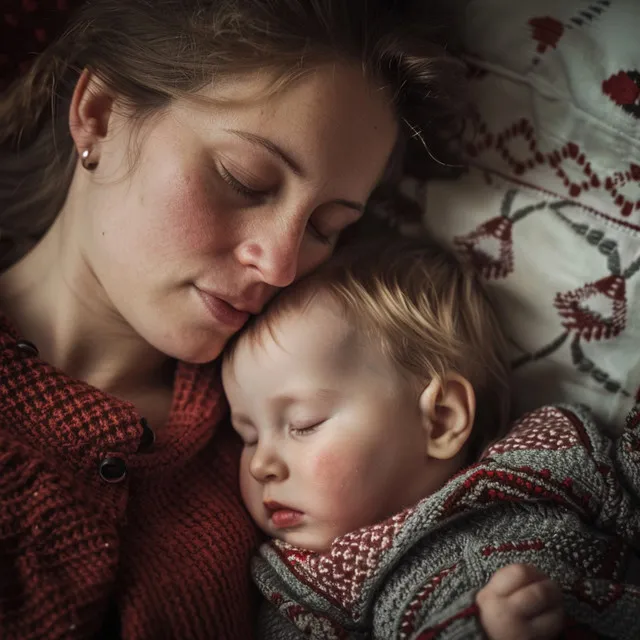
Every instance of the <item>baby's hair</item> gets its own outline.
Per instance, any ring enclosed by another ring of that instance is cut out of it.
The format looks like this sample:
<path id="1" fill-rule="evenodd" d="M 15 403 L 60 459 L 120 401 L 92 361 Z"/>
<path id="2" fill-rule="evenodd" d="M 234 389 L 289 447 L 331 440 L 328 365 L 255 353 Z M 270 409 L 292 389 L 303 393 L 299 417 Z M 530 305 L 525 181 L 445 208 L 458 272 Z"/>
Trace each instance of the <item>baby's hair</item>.
<path id="1" fill-rule="evenodd" d="M 452 253 L 432 242 L 414 239 L 369 241 L 345 247 L 317 271 L 277 295 L 262 315 L 257 316 L 227 348 L 225 358 L 231 358 L 238 340 L 260 342 L 265 330 L 275 337 L 274 329 L 282 315 L 302 309 L 319 294 L 328 294 L 336 301 L 365 344 L 375 346 L 414 383 L 419 394 L 432 379 L 442 379 L 450 372 L 455 372 L 467 379 L 475 390 L 477 407 L 475 422 L 469 445 L 469 459 L 475 458 L 490 443 L 504 434 L 509 418 L 510 397 L 507 343 L 487 293 L 471 267 L 460 262 Z"/>

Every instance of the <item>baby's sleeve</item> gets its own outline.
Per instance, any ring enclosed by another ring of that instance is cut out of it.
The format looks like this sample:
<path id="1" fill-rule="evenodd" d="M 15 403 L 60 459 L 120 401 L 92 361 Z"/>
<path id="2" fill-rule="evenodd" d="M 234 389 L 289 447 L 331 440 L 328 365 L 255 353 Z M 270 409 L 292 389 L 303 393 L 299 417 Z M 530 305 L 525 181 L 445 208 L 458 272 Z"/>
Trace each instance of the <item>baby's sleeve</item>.
<path id="1" fill-rule="evenodd" d="M 494 468 L 500 484 L 499 489 L 513 499 L 523 497 L 527 501 L 547 503 L 579 515 L 581 519 L 602 532 L 618 537 L 638 551 L 640 547 L 640 415 L 637 411 L 632 413 L 620 435 L 612 437 L 597 424 L 589 413 L 579 407 L 559 406 L 547 406 L 525 415 L 514 426 L 506 437 L 489 448 L 482 463 L 489 471 Z M 512 475 L 520 479 L 521 487 L 514 489 L 509 479 Z"/>
<path id="2" fill-rule="evenodd" d="M 593 470 L 599 481 L 599 492 L 594 498 L 598 507 L 598 511 L 595 517 L 598 528 L 618 535 L 636 550 L 640 551 L 640 413 L 635 409 L 628 418 L 625 428 L 621 434 L 613 440 L 593 425 L 587 429 L 589 437 L 589 453 L 593 466 Z"/>
<path id="3" fill-rule="evenodd" d="M 277 608 L 268 602 L 262 602 L 257 621 L 256 637 L 262 640 L 299 640 L 310 637 L 303 633 L 293 624 L 279 612 Z"/>

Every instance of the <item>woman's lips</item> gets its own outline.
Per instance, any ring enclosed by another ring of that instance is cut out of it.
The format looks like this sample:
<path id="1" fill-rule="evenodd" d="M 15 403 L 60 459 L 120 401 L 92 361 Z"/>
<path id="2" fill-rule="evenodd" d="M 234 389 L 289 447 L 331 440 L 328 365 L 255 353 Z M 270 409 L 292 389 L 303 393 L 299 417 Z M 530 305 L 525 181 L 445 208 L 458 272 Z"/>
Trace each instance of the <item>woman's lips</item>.
<path id="1" fill-rule="evenodd" d="M 209 312 L 215 320 L 224 325 L 236 330 L 240 329 L 246 322 L 250 316 L 248 312 L 238 310 L 228 303 L 215 295 L 204 291 L 196 287 L 198 293 Z"/>

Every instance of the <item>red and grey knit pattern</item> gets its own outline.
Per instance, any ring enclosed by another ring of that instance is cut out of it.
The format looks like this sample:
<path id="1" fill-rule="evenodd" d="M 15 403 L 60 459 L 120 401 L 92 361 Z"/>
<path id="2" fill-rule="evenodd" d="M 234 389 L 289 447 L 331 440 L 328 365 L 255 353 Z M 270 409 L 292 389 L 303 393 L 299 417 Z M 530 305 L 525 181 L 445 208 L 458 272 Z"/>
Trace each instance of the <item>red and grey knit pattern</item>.
<path id="1" fill-rule="evenodd" d="M 169 420 L 153 446 L 144 446 L 144 421 L 133 407 L 69 377 L 38 359 L 33 347 L 21 341 L 5 320 L 0 321 L 0 637 L 6 640 L 92 638 L 101 627 L 108 602 L 115 602 L 121 617 L 123 639 L 214 638 L 242 639 L 251 637 L 253 594 L 248 573 L 249 558 L 257 542 L 257 534 L 240 501 L 237 478 L 238 443 L 228 428 L 215 430 L 225 411 L 215 367 L 177 366 L 173 404 Z M 109 460 L 115 463 L 110 472 L 103 467 Z"/>
<path id="2" fill-rule="evenodd" d="M 640 552 L 640 416 L 633 414 L 620 438 L 614 443 L 601 433 L 588 416 L 567 408 L 545 407 L 524 417 L 505 439 L 490 447 L 479 462 L 458 474 L 440 491 L 390 519 L 338 538 L 327 552 L 320 554 L 299 549 L 278 541 L 263 545 L 253 565 L 255 580 L 270 603 L 261 616 L 262 637 L 278 640 L 308 637 L 326 640 L 373 637 L 421 640 L 483 637 L 474 596 L 498 568 L 513 563 L 531 563 L 560 582 L 565 592 L 566 637 L 636 639 L 640 637 L 640 588 L 624 582 L 631 558 Z"/>

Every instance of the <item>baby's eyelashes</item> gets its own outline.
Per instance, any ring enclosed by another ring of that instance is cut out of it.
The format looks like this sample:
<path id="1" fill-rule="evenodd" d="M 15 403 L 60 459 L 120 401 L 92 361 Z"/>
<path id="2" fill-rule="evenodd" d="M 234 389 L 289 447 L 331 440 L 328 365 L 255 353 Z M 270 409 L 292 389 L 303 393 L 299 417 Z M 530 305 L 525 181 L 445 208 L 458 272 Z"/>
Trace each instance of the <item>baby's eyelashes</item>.
<path id="1" fill-rule="evenodd" d="M 329 419 L 325 417 L 322 418 L 314 417 L 315 418 L 292 421 L 290 422 L 283 420 L 280 428 L 273 428 L 282 435 L 288 434 L 295 437 L 304 437 L 309 436 L 316 432 Z M 232 416 L 231 421 L 232 427 L 240 437 L 245 447 L 252 447 L 257 446 L 259 439 L 258 430 L 255 425 L 244 418 L 236 418 Z"/>
<path id="2" fill-rule="evenodd" d="M 297 425 L 292 423 L 289 427 L 289 432 L 294 435 L 304 436 L 308 436 L 317 431 L 324 421 L 325 420 L 315 420 L 305 424 Z"/>

